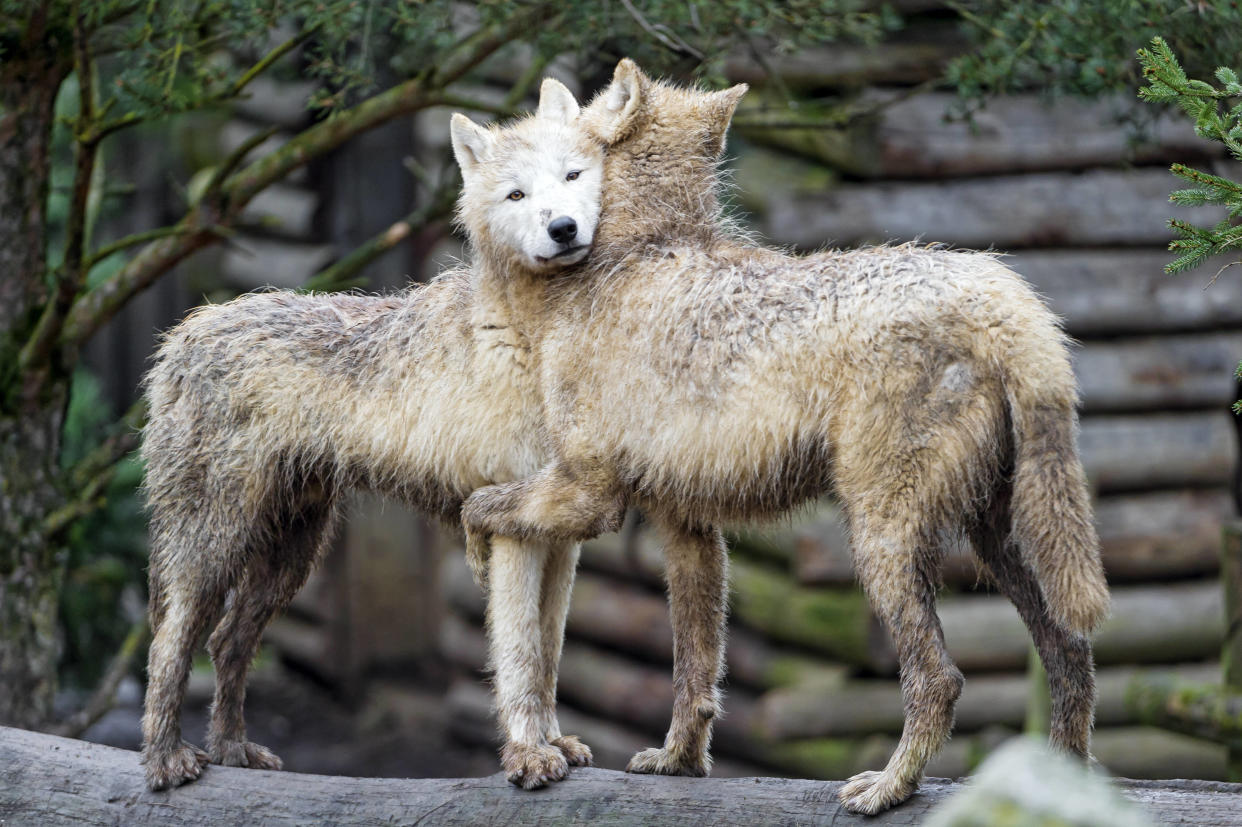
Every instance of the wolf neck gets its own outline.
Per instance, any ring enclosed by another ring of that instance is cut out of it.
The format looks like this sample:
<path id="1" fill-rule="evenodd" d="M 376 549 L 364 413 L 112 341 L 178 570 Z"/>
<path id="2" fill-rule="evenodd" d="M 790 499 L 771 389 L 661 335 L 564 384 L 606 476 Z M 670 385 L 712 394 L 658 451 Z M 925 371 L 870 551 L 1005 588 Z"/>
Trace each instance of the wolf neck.
<path id="1" fill-rule="evenodd" d="M 533 272 L 516 264 L 509 258 L 483 248 L 479 250 L 472 272 L 473 287 L 476 298 L 476 320 L 479 325 L 501 327 L 524 327 L 537 318 L 543 306 L 547 276 Z"/>
<path id="2" fill-rule="evenodd" d="M 641 248 L 672 243 L 709 248 L 724 238 L 714 165 L 697 158 L 671 164 L 669 158 L 649 153 L 637 147 L 630 151 L 612 151 L 606 160 L 600 226 L 597 236 L 597 258 L 619 260 Z"/>

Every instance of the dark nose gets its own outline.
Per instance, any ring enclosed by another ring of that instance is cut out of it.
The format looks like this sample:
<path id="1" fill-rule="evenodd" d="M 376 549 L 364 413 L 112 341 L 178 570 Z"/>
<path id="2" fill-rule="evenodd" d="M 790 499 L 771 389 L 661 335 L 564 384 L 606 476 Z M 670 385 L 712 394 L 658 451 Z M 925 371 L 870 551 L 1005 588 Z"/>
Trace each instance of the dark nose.
<path id="1" fill-rule="evenodd" d="M 559 244 L 566 244 L 571 242 L 575 239 L 577 232 L 577 226 L 575 221 L 566 215 L 555 219 L 548 224 L 548 233 L 552 240 Z"/>

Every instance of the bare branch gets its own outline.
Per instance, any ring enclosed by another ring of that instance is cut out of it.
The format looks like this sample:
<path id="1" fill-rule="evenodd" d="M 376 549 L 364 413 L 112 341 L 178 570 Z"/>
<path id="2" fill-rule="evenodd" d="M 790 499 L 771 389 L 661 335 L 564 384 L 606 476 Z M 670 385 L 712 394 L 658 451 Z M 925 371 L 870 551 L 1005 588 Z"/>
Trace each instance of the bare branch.
<path id="1" fill-rule="evenodd" d="M 98 142 L 92 134 L 94 115 L 94 76 L 83 10 L 78 2 L 74 10 L 74 61 L 79 83 L 79 111 L 75 126 L 76 151 L 74 179 L 66 227 L 66 238 L 62 264 L 56 273 L 56 282 L 51 301 L 47 302 L 31 337 L 19 354 L 19 367 L 24 372 L 32 373 L 44 369 L 54 354 L 63 325 L 73 303 L 85 283 L 83 264 L 89 195 L 98 152 Z"/>
<path id="2" fill-rule="evenodd" d="M 701 61 L 705 59 L 705 55 L 687 43 L 668 27 L 662 24 L 652 25 L 646 19 L 632 3 L 631 0 L 621 0 L 622 4 L 638 24 L 648 33 L 668 49 L 674 53 L 686 55 Z"/>
<path id="3" fill-rule="evenodd" d="M 437 189 L 427 204 L 413 211 L 383 231 L 362 244 L 346 256 L 318 273 L 306 282 L 303 289 L 309 291 L 328 291 L 344 289 L 358 285 L 352 281 L 356 274 L 373 261 L 392 249 L 415 230 L 449 214 L 452 208 L 456 186 L 444 185 Z"/>
<path id="4" fill-rule="evenodd" d="M 84 268 L 87 273 L 96 265 L 115 253 L 133 246 L 150 242 L 158 239 L 182 233 L 186 230 L 178 225 L 173 225 L 129 235 L 105 245 L 98 249 L 87 258 L 84 264 Z"/>
<path id="5" fill-rule="evenodd" d="M 113 429 L 113 433 L 64 475 L 64 484 L 69 490 L 66 503 L 51 513 L 44 521 L 43 535 L 51 539 L 64 531 L 75 521 L 97 510 L 103 503 L 102 494 L 114 476 L 117 464 L 138 447 L 140 430 L 146 419 L 146 401 L 141 399 L 134 403 Z"/>
<path id="6" fill-rule="evenodd" d="M 122 270 L 78 299 L 72 307 L 61 336 L 62 347 L 76 347 L 89 338 L 128 301 L 192 253 L 215 240 L 254 196 L 298 167 L 331 150 L 356 135 L 395 118 L 441 103 L 441 90 L 467 73 L 506 43 L 533 19 L 539 8 L 530 6 L 512 15 L 503 25 L 481 29 L 454 45 L 434 69 L 363 102 L 346 112 L 313 125 L 278 149 L 229 177 L 220 188 L 228 211 L 221 215 L 200 203 L 176 225 L 179 230 L 144 247 Z"/>

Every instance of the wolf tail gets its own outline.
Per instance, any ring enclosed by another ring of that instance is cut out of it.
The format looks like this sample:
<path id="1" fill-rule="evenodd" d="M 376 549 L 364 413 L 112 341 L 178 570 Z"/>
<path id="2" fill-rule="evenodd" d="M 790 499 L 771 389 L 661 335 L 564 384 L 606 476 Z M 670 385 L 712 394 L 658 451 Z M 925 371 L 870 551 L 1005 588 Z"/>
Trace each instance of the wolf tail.
<path id="1" fill-rule="evenodd" d="M 1068 357 L 1065 339 L 1051 314 L 1041 306 L 1034 323 L 1025 326 L 1008 349 L 1004 377 L 1014 440 L 1013 497 L 1011 507 L 1013 535 L 1025 560 L 1041 585 L 1051 620 L 1069 631 L 1086 635 L 1098 628 L 1108 615 L 1110 601 L 1092 516 L 1086 476 L 1076 446 L 1077 430 L 1077 388 Z"/>

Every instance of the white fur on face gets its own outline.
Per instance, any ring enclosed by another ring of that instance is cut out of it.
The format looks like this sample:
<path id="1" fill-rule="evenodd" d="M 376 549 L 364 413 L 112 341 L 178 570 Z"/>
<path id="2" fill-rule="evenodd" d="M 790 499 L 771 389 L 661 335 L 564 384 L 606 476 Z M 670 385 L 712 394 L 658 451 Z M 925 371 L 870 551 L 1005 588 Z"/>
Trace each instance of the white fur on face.
<path id="1" fill-rule="evenodd" d="M 604 156 L 596 141 L 586 138 L 576 123 L 550 118 L 533 118 L 501 133 L 463 127 L 460 138 L 473 142 L 467 163 L 462 163 L 464 181 L 462 215 L 473 235 L 512 251 L 522 264 L 534 270 L 554 269 L 579 262 L 588 255 L 598 225 Z M 564 242 L 554 241 L 547 228 L 559 218 L 570 218 L 577 227 L 574 239 Z"/>
<path id="2" fill-rule="evenodd" d="M 564 141 L 557 135 L 549 133 L 547 144 L 518 149 L 501 164 L 486 192 L 488 223 L 493 239 L 520 253 L 532 267 L 564 266 L 582 260 L 589 252 L 599 215 L 603 165 L 601 156 L 590 157 L 579 149 L 580 140 Z M 550 223 L 565 216 L 576 224 L 577 232 L 571 241 L 560 243 L 553 240 L 548 230 Z M 539 130 L 549 132 L 569 131 L 564 127 L 554 130 Z M 520 199 L 512 200 L 512 193 L 522 193 Z"/>

